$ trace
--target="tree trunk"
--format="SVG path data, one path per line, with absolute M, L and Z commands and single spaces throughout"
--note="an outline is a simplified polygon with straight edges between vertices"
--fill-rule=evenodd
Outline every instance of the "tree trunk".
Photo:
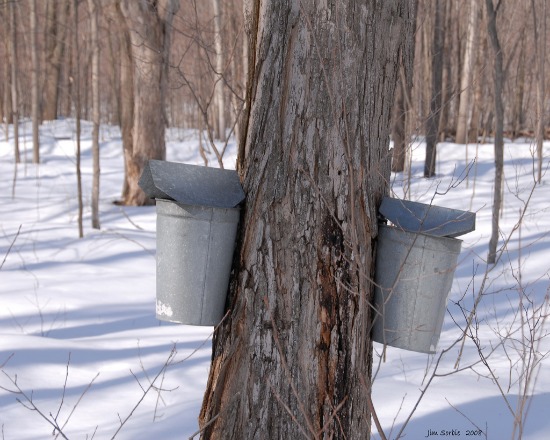
M 167 72 L 170 41 L 171 23 L 179 3 L 174 0 L 160 0 L 156 2 L 146 2 L 131 0 L 120 0 L 120 7 L 130 34 L 132 64 L 133 68 L 133 113 L 131 146 L 124 145 L 125 153 L 130 155 L 126 160 L 127 193 L 121 202 L 128 205 L 143 205 L 151 202 L 138 186 L 138 180 L 145 165 L 149 159 L 165 159 L 165 99 L 167 80 Z M 124 143 L 129 138 L 123 138 Z
M 424 177 L 432 177 L 435 175 L 436 153 L 436 147 L 438 139 L 439 123 L 441 114 L 442 96 L 443 53 L 444 49 L 445 2 L 439 1 L 435 3 L 435 12 L 434 29 L 431 61 L 432 65 L 431 97 L 430 102 L 430 112 L 428 116 L 426 127 L 426 153 L 424 171 Z
M 5 3 L 0 11 L 0 16 L 3 20 L 3 24 L 4 34 L 2 39 L 6 56 L 5 55 L 4 67 L 4 81 L 1 82 L 0 87 L 0 93 L 2 97 L 2 104 L 0 107 L 0 120 L 4 121 L 5 129 L 5 139 L 7 143 L 9 139 L 9 124 L 13 123 L 13 115 L 11 91 L 11 65 L 13 65 L 13 60 L 10 60 L 11 45 L 10 40 L 11 33 L 10 28 L 10 17 L 8 12 L 9 4 Z
M 73 51 L 76 59 L 74 63 L 74 76 L 73 80 L 74 84 L 72 88 L 74 95 L 73 97 L 75 109 L 76 123 L 76 166 L 77 188 L 78 210 L 78 230 L 79 238 L 83 238 L 83 204 L 82 189 L 81 166 L 81 110 L 80 87 L 80 56 L 78 40 L 79 40 L 78 27 L 79 22 L 78 13 L 78 0 L 73 0 L 72 4 L 73 6 Z
M 456 133 L 456 143 L 465 144 L 468 142 L 469 119 L 473 86 L 472 82 L 473 78 L 473 72 L 475 68 L 475 54 L 478 42 L 478 0 L 470 0 L 470 11 L 466 36 L 466 44 L 461 75 L 460 96 L 460 100 Z
M 541 7 L 537 14 L 535 0 L 531 0 L 533 20 L 533 29 L 536 55 L 537 77 L 537 121 L 535 133 L 538 167 L 537 182 L 540 184 L 542 180 L 543 158 L 543 154 L 545 101 L 545 65 L 546 43 L 546 0 L 542 0 Z M 539 19 L 537 22 L 537 15 L 539 15 Z
M 504 84 L 503 56 L 498 36 L 496 24 L 497 12 L 493 6 L 492 0 L 486 0 L 486 6 L 488 15 L 487 26 L 488 32 L 495 56 L 494 67 L 494 94 L 495 116 L 495 138 L 494 142 L 495 164 L 495 173 L 494 192 L 492 212 L 492 230 L 489 244 L 488 263 L 493 264 L 496 260 L 497 247 L 499 235 L 499 215 L 502 204 L 503 157 L 503 149 L 504 143 L 503 138 L 504 112 L 502 96 Z
M 130 189 L 128 176 L 132 175 L 134 176 L 139 174 L 140 170 L 136 167 L 132 158 L 133 144 L 132 130 L 134 115 L 134 92 L 133 67 L 131 53 L 131 43 L 130 32 L 125 22 L 124 16 L 120 8 L 120 3 L 117 3 L 115 10 L 117 15 L 114 19 L 120 23 L 120 79 L 119 114 L 122 138 L 123 142 L 123 150 L 125 170 L 125 178 L 123 182 L 122 194 L 121 198 L 123 202 L 130 197 Z
M 216 123 L 214 125 L 216 128 L 216 138 L 223 142 L 226 140 L 225 96 L 224 95 L 224 57 L 222 45 L 221 22 L 222 5 L 220 0 L 212 0 L 214 15 L 214 24 L 216 59 L 216 72 L 215 95 L 215 106 L 217 113 Z
M 444 32 L 441 60 L 443 64 L 442 70 L 440 107 L 438 121 L 437 138 L 436 142 L 445 140 L 447 133 L 454 132 L 455 127 L 452 122 L 454 118 L 453 109 L 453 105 L 456 101 L 455 97 L 458 89 L 454 84 L 459 75 L 453 75 L 453 70 L 455 63 L 460 65 L 460 45 L 458 36 L 454 38 L 455 33 L 458 34 L 458 24 L 453 22 L 453 2 L 448 1 L 444 1 L 443 16 L 447 17 L 441 21 Z M 448 129 L 452 126 L 452 130 Z
M 396 99 L 394 104 L 392 130 L 393 148 L 391 171 L 396 172 L 401 172 L 405 170 L 406 148 L 406 139 L 405 135 L 406 131 L 406 118 L 405 93 L 403 81 L 398 80 L 396 92 Z
M 31 110 L 32 128 L 33 150 L 33 163 L 37 164 L 40 162 L 39 143 L 40 108 L 39 91 L 39 63 L 38 58 L 37 35 L 38 30 L 37 21 L 36 0 L 30 0 L 29 4 L 30 8 L 29 12 L 30 24 L 31 58 Z
M 100 52 L 98 36 L 98 5 L 95 0 L 88 0 L 88 6 L 90 18 L 91 33 L 92 65 L 92 117 L 93 121 L 92 140 L 93 176 L 92 191 L 92 227 L 95 229 L 100 229 L 99 210 L 100 165 L 99 140 L 100 116 L 100 97 L 99 82 Z
M 58 104 L 61 66 L 66 43 L 67 18 L 70 4 L 68 0 L 49 0 L 47 8 L 47 17 L 46 45 L 45 70 L 43 90 L 42 109 L 42 120 L 56 120 L 58 113 Z
M 486 38 L 483 38 L 478 48 L 475 66 L 475 82 L 473 98 L 473 103 L 470 127 L 469 136 L 469 142 L 473 142 L 478 143 L 483 126 L 483 114 L 485 113 L 486 105 L 484 98 L 484 90 L 486 90 L 486 81 L 485 68 L 487 49 L 487 43 Z M 483 14 L 483 8 L 478 8 L 479 18 L 479 25 L 481 25 Z
M 511 123 L 512 127 L 512 135 L 513 139 L 519 136 L 520 131 L 523 129 L 524 117 L 524 110 L 523 112 L 524 105 L 525 83 L 525 66 L 526 62 L 525 45 L 525 29 L 522 29 L 521 31 L 519 56 L 514 90 L 512 113 L 512 119 Z
M 9 2 L 9 11 L 10 33 L 9 42 L 11 58 L 11 85 L 12 115 L 14 142 L 14 152 L 15 164 L 20 163 L 21 159 L 20 157 L 19 138 L 19 110 L 17 82 L 17 68 L 18 64 L 16 32 L 16 25 L 15 2 Z
M 400 50 L 412 49 L 414 2 L 405 0 L 356 2 L 348 1 L 301 2 L 297 0 L 249 1 L 247 5 L 247 26 L 250 37 L 249 78 L 244 132 L 237 166 L 247 195 L 234 264 L 234 275 L 230 290 L 228 318 L 215 330 L 212 364 L 200 418 L 203 439 L 228 439 L 369 438 L 371 421 L 369 408 L 372 350 L 369 334 L 372 322 L 369 304 L 372 289 L 373 241 L 377 234 L 376 208 L 387 189 L 390 170 L 389 136 L 391 112 L 398 75 Z

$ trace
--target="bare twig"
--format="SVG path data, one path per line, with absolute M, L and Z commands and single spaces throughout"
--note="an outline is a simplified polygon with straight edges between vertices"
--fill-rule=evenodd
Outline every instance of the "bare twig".
M 5 255 L 1 264 L 0 265 L 0 270 L 1 270 L 7 258 L 10 253 L 12 248 L 20 233 L 22 225 L 20 225 L 17 232 L 8 249 Z
M 216 420 L 219 416 L 219 414 L 210 419 L 202 428 L 191 435 L 188 440 L 193 440 L 195 436 L 200 434 L 202 432 Z
M 99 377 L 100 373 L 98 372 L 83 391 L 79 397 L 77 401 L 71 410 L 64 423 L 62 427 L 63 430 L 68 423 L 76 409 L 85 395 L 91 387 L 97 378 Z M 97 425 L 94 432 L 92 436 L 92 439 L 95 434 L 95 430 L 96 432 L 97 430 Z
M 18 395 L 22 397 L 16 397 L 16 401 L 20 403 L 24 407 L 30 410 L 38 413 L 43 420 L 53 427 L 54 433 L 56 433 L 65 439 L 68 440 L 68 438 L 63 431 L 63 428 L 59 426 L 59 425 L 50 412 L 50 418 L 35 404 L 33 400 L 33 396 L 32 391 L 30 396 L 21 389 L 17 382 L 17 374 L 13 378 L 3 370 L 1 370 L 2 372 L 8 379 L 11 382 L 15 389 L 5 388 L 7 387 L 0 386 L 0 388 L 12 394 Z
M 155 384 L 158 379 L 164 372 L 173 362 L 172 362 L 177 353 L 176 347 L 174 345 L 167 359 L 161 368 L 155 376 L 147 388 L 143 388 L 138 380 L 138 383 L 143 392 L 140 398 L 133 407 L 125 418 L 123 419 L 119 416 L 120 425 L 114 433 L 110 440 L 114 440 L 120 431 L 128 421 L 132 417 L 134 413 L 141 404 L 145 398 L 152 389 L 156 389 Z M 130 370 L 131 374 L 135 377 L 134 373 Z

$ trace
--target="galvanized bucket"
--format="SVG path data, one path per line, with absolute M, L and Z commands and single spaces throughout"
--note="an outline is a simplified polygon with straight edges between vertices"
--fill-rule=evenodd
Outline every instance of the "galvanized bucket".
M 372 336 L 374 341 L 396 347 L 423 353 L 435 353 L 445 315 L 447 300 L 461 247 L 461 240 L 453 238 L 429 235 L 416 232 L 411 232 L 395 227 L 380 225 L 379 230 L 375 278 L 376 285 L 374 298 L 375 318 Z
M 183 204 L 168 200 L 157 199 L 157 238 L 156 317 L 161 320 L 192 325 L 214 326 L 218 324 L 223 316 L 239 217 L 239 208 L 222 208 Z

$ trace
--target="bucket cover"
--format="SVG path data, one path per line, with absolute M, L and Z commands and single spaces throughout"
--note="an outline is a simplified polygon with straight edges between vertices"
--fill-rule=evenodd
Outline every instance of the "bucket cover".
M 379 212 L 383 217 L 390 221 L 396 226 L 404 230 L 411 232 L 417 232 L 435 236 L 448 237 L 456 237 L 475 230 L 475 222 L 476 214 L 472 212 L 453 209 L 415 202 L 397 199 L 388 197 L 384 197 Z
M 233 170 L 228 170 L 157 160 L 150 160 L 145 167 L 138 184 L 148 197 L 172 200 L 183 204 L 222 208 L 235 208 L 245 197 L 237 172 Z

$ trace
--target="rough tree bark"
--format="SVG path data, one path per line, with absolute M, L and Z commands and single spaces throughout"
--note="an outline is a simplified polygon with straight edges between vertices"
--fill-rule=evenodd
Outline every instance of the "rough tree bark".
M 405 0 L 365 1 L 338 0 L 302 2 L 298 0 L 250 0 L 246 5 L 250 55 L 246 114 L 237 167 L 247 196 L 234 263 L 234 271 L 228 299 L 229 314 L 215 332 L 211 370 L 200 417 L 203 439 L 229 439 L 368 438 L 370 430 L 369 404 L 372 356 L 370 334 L 372 315 L 369 308 L 377 207 L 386 190 L 390 172 L 389 134 L 391 112 L 398 73 L 400 49 L 405 51 L 406 66 L 411 67 L 414 1 Z
M 426 124 L 426 152 L 424 170 L 424 177 L 432 177 L 435 175 L 436 153 L 436 145 L 437 145 L 442 102 L 442 86 L 443 64 L 444 39 L 445 7 L 445 2 L 439 0 L 435 5 L 435 15 L 433 35 L 431 60 L 432 64 L 431 90 L 430 109 Z
M 149 159 L 165 159 L 165 130 L 166 122 L 165 107 L 171 27 L 173 17 L 180 3 L 175 0 L 159 0 L 154 2 L 143 0 L 119 0 L 120 7 L 130 34 L 132 64 L 133 96 L 132 145 L 124 145 L 126 172 L 127 190 L 120 201 L 127 205 L 143 205 L 151 202 L 137 185 L 144 166 Z M 129 138 L 123 138 L 123 142 L 127 142 Z
M 502 96 L 504 84 L 504 79 L 503 56 L 497 30 L 496 24 L 498 8 L 494 8 L 492 0 L 486 0 L 487 18 L 487 28 L 494 54 L 494 95 L 495 117 L 495 135 L 494 144 L 495 166 L 495 174 L 494 191 L 492 213 L 492 230 L 489 244 L 488 259 L 488 264 L 494 264 L 496 260 L 497 248 L 499 233 L 499 216 L 502 203 L 503 157 L 504 139 L 503 141 L 504 119 L 504 109 Z

